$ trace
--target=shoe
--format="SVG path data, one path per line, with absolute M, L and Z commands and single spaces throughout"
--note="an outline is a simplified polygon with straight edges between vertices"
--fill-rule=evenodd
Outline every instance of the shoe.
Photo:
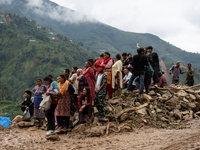
M 49 132 L 48 130 L 46 134 L 47 136 L 53 134 L 55 132 L 52 130 L 49 130 Z
M 156 89 L 158 87 L 156 83 L 154 86 Z

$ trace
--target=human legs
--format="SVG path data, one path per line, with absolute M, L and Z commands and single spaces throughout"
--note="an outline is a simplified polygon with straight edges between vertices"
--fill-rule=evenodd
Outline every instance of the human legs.
M 95 105 L 97 108 L 99 112 L 100 117 L 101 116 L 105 116 L 105 94 L 96 94 L 95 101 Z
M 158 79 L 158 73 L 159 67 L 155 66 L 153 66 L 154 71 L 153 80 L 154 85 L 158 84 L 159 80 Z
M 132 91 L 133 89 L 132 88 L 132 84 L 134 80 L 137 76 L 138 75 L 134 72 L 133 72 L 131 77 L 129 81 L 128 87 L 128 91 Z
M 140 82 L 139 93 L 139 94 L 143 94 L 144 84 L 144 74 L 145 73 L 139 75 Z
M 92 115 L 93 107 L 94 106 L 90 105 L 86 107 L 85 107 L 82 112 L 79 112 L 79 123 L 85 123 L 84 116 L 84 114 L 87 114 L 89 116 L 90 122 L 91 120 Z
M 51 104 L 51 106 L 49 110 L 47 110 L 47 116 L 48 124 L 47 129 L 50 130 L 54 130 L 55 128 L 55 121 L 54 114 L 57 104 Z

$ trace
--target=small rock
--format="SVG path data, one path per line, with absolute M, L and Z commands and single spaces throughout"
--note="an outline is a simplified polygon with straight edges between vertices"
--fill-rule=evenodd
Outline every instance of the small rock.
M 147 113 L 146 108 L 143 108 L 136 111 L 136 112 L 140 117 L 144 117 Z
M 195 101 L 196 99 L 196 98 L 193 94 L 189 94 L 191 101 Z
M 126 120 L 129 116 L 129 114 L 128 113 L 124 113 L 120 118 L 121 122 L 122 121 Z
M 161 121 L 169 123 L 169 120 L 164 117 L 163 118 L 162 116 Z
M 194 109 L 196 106 L 195 104 L 191 102 L 192 103 L 189 103 L 187 104 L 188 108 Z
M 107 102 L 109 104 L 117 104 L 118 102 L 117 98 L 116 100 L 109 99 Z
M 99 124 L 99 119 L 96 117 L 94 117 L 93 123 L 95 126 L 98 122 Z
M 60 139 L 58 135 L 59 134 L 52 134 L 48 136 L 46 136 L 47 141 L 48 140 L 53 141 L 59 141 Z
M 200 111 L 199 111 L 195 113 L 197 114 L 196 115 L 200 116 Z
M 136 107 L 140 107 L 138 106 L 142 105 L 138 102 L 136 102 L 135 105 Z
M 147 94 L 151 96 L 155 96 L 157 94 L 152 90 Z
M 182 113 L 177 109 L 174 110 L 174 115 L 177 120 L 182 119 Z

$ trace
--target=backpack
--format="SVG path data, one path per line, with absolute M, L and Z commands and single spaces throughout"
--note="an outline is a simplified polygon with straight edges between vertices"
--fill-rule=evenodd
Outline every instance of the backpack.
M 148 62 L 149 66 L 146 66 L 146 74 L 149 76 L 153 76 L 154 74 L 154 70 L 152 66 L 149 62 L 148 60 Z

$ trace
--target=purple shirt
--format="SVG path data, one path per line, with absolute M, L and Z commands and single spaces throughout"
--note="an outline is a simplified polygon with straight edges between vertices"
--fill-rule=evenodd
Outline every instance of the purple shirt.
M 176 65 L 173 65 L 169 70 L 170 75 L 172 72 L 174 75 L 173 80 L 179 80 L 179 75 L 182 74 L 183 74 L 183 73 L 180 67 L 176 67 Z
M 33 90 L 35 94 L 43 94 L 47 91 L 47 87 L 45 85 L 41 85 L 41 87 L 37 87 L 39 86 L 37 85 L 31 90 Z

